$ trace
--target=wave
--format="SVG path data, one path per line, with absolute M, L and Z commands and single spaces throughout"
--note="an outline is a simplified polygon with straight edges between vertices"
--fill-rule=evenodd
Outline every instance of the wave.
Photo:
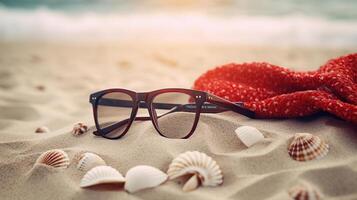
M 0 8 L 0 40 L 6 41 L 13 40 L 82 41 L 129 41 L 133 40 L 141 42 L 149 41 L 168 42 L 192 42 L 262 44 L 298 45 L 309 46 L 330 46 L 353 47 L 357 46 L 357 20 L 343 21 L 309 16 L 293 15 L 282 17 L 252 15 L 248 16 L 217 16 L 193 13 L 160 13 L 140 14 L 92 13 L 88 12 L 77 14 L 64 13 L 43 8 L 30 11 L 16 9 Z

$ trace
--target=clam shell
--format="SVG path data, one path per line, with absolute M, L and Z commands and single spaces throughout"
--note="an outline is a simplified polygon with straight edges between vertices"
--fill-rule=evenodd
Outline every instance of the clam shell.
M 36 164 L 43 164 L 57 168 L 66 168 L 69 166 L 70 162 L 67 153 L 62 150 L 58 149 L 54 149 L 45 152 L 40 155 L 36 161 Z
M 130 169 L 126 174 L 126 182 L 124 186 L 125 190 L 131 193 L 144 189 L 158 186 L 167 180 L 168 176 L 165 173 L 158 169 L 151 166 L 143 165 L 139 165 Z
M 306 161 L 321 158 L 327 154 L 329 150 L 329 145 L 323 141 L 317 136 L 307 133 L 296 133 L 292 142 L 289 146 L 288 148 L 288 152 L 291 157 L 295 160 L 300 161 Z
M 78 136 L 88 131 L 88 126 L 83 123 L 79 122 L 80 123 L 76 123 L 73 128 L 72 131 L 72 133 L 74 136 Z
M 235 132 L 237 136 L 243 143 L 245 145 L 248 147 L 249 147 L 259 142 L 264 139 L 264 135 L 256 128 L 251 126 L 239 126 L 235 131 Z
M 93 153 L 87 152 L 81 155 L 77 164 L 77 169 L 85 172 L 97 166 L 106 165 L 106 162 L 99 156 Z
M 81 180 L 80 185 L 80 187 L 88 187 L 101 184 L 110 183 L 121 183 L 125 182 L 125 179 L 120 172 L 119 172 L 115 169 L 109 166 L 98 166 L 93 168 L 86 173 Z
M 297 185 L 299 186 L 295 186 L 291 188 L 290 188 L 288 192 L 290 197 L 294 200 L 319 200 L 320 198 L 320 196 L 318 192 L 311 187 L 304 186 L 302 185 Z
M 49 128 L 44 126 L 40 126 L 42 127 L 38 127 L 35 131 L 35 133 L 46 133 L 50 132 Z
M 172 161 L 167 172 L 171 180 L 185 175 L 190 175 L 197 176 L 201 185 L 205 186 L 215 186 L 219 185 L 223 183 L 223 175 L 221 170 L 217 163 L 210 157 L 203 153 L 196 151 L 188 151 L 181 154 Z M 191 190 L 191 186 L 184 185 L 184 190 L 187 190 L 187 186 Z M 190 179 L 189 181 L 196 182 Z

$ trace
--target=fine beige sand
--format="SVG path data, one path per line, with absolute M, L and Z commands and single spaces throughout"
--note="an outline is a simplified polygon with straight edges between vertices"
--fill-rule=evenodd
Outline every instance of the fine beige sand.
M 80 121 L 92 127 L 94 123 L 88 97 L 91 92 L 112 87 L 120 87 L 140 91 L 147 91 L 167 87 L 181 87 L 190 88 L 197 77 L 205 71 L 218 65 L 233 62 L 265 61 L 300 71 L 316 69 L 330 58 L 357 51 L 354 49 L 339 49 L 288 47 L 275 48 L 254 46 L 232 45 L 169 44 L 77 44 L 26 42 L 9 43 L 4 42 L 0 44 L 0 199 L 153 199 L 244 199 L 248 200 L 269 199 L 289 200 L 287 189 L 301 183 L 316 188 L 324 199 L 347 200 L 357 200 L 357 130 L 355 126 L 329 115 L 310 117 L 292 120 L 252 120 L 234 113 L 212 114 L 203 115 L 194 135 L 189 140 L 178 140 L 162 138 L 155 130 L 150 121 L 134 123 L 129 133 L 120 140 L 109 140 L 97 137 L 91 133 L 93 128 L 86 134 L 76 137 L 70 133 L 73 124 Z M 224 173 L 224 182 L 222 186 L 214 188 L 201 188 L 189 193 L 182 192 L 182 185 L 175 181 L 170 181 L 156 188 L 130 194 L 118 188 L 83 189 L 78 186 L 83 173 L 77 170 L 73 163 L 66 169 L 54 169 L 44 166 L 34 166 L 34 162 L 41 153 L 54 148 L 64 149 L 72 159 L 78 152 L 89 151 L 99 154 L 106 162 L 124 174 L 133 166 L 142 164 L 154 166 L 166 172 L 170 161 L 179 154 L 188 150 L 196 150 L 204 152 L 215 159 Z M 298 162 L 291 159 L 286 150 L 293 134 L 299 132 L 308 132 L 319 136 L 330 144 L 330 153 L 322 159 L 306 162 Z M 253 125 L 264 133 L 265 137 L 264 141 L 247 149 L 234 134 L 234 130 L 241 125 Z M 52 129 L 50 133 L 37 134 L 33 131 L 40 126 L 46 126 Z

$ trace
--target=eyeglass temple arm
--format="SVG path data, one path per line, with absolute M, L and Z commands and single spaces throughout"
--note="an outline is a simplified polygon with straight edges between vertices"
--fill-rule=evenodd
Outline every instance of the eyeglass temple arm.
M 115 107 L 126 107 L 130 108 L 133 106 L 133 102 L 129 100 L 122 100 L 106 98 L 101 98 L 99 102 L 98 101 L 98 105 L 108 106 Z M 178 106 L 178 105 L 182 105 L 180 104 L 160 103 L 153 103 L 154 107 L 158 109 L 168 109 L 168 110 Z M 142 108 L 147 108 L 147 104 L 143 102 L 139 102 L 139 107 Z M 92 101 L 91 103 L 93 103 Z
M 218 113 L 223 112 L 229 110 L 242 114 L 249 117 L 254 118 L 255 114 L 254 112 L 244 107 L 243 102 L 238 102 L 234 103 L 214 95 L 207 93 L 207 102 L 210 102 L 202 105 L 201 110 L 202 113 Z M 182 112 L 197 112 L 197 106 L 195 103 L 187 104 L 182 104 L 160 103 L 153 103 L 153 106 L 157 109 L 166 109 L 168 110 L 176 107 L 175 112 L 181 111 Z M 129 107 L 129 108 L 133 106 L 133 102 L 128 100 L 121 100 L 105 98 L 102 98 L 98 104 L 101 105 L 117 107 Z M 139 107 L 143 108 L 147 108 L 147 104 L 143 102 L 139 102 Z
M 207 93 L 207 99 L 206 101 L 212 104 L 217 105 L 219 106 L 235 112 L 246 116 L 251 118 L 255 118 L 255 112 L 252 111 L 244 107 L 244 103 L 242 102 L 232 102 L 220 97 Z M 205 105 L 205 103 L 202 108 L 203 111 Z

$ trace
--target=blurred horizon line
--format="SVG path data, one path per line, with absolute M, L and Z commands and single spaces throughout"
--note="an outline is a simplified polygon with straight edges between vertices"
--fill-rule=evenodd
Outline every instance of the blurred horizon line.
M 244 4 L 245 0 L 227 0 L 216 9 L 217 1 L 213 1 L 212 5 L 206 5 L 197 10 L 197 3 L 193 4 L 191 0 L 169 0 L 174 8 L 178 1 L 182 7 L 176 11 L 149 7 L 143 12 L 145 5 L 140 5 L 138 0 L 128 3 L 118 2 L 106 12 L 88 9 L 92 6 L 99 4 L 107 8 L 113 0 L 100 1 L 96 0 L 90 1 L 89 7 L 78 10 L 74 9 L 70 11 L 63 8 L 54 9 L 49 7 L 56 7 L 59 1 L 45 1 L 33 0 L 28 2 L 37 2 L 34 7 L 18 6 L 11 5 L 21 1 L 14 1 L 0 1 L 0 40 L 5 41 L 33 40 L 56 41 L 136 41 L 140 42 L 147 41 L 174 42 L 180 41 L 194 43 L 201 42 L 231 44 L 229 43 L 247 44 L 313 46 L 352 47 L 357 46 L 357 12 L 349 12 L 357 2 L 350 2 L 351 6 L 343 12 L 341 11 L 346 5 L 334 7 L 338 1 L 334 0 L 328 0 L 319 8 L 322 14 L 312 12 L 315 4 L 311 3 L 304 6 L 290 1 L 281 5 L 281 9 L 273 7 L 281 1 L 266 0 L 260 5 L 254 1 Z M 339 13 L 348 16 L 345 20 L 342 16 L 334 18 L 325 13 Z M 85 0 L 76 0 L 73 4 L 86 7 Z M 272 10 L 265 11 L 264 6 L 268 2 Z M 286 12 L 296 7 L 301 9 L 291 13 Z M 147 0 L 143 2 L 162 2 L 157 0 Z M 116 11 L 116 6 L 121 7 L 121 11 Z M 246 5 L 242 8 L 236 7 L 238 5 Z M 208 11 L 201 12 L 205 7 Z M 313 15 L 305 15 L 306 12 Z M 225 8 L 227 12 L 222 13 Z M 128 9 L 132 7 L 136 9 Z M 236 13 L 232 12 L 236 9 Z

